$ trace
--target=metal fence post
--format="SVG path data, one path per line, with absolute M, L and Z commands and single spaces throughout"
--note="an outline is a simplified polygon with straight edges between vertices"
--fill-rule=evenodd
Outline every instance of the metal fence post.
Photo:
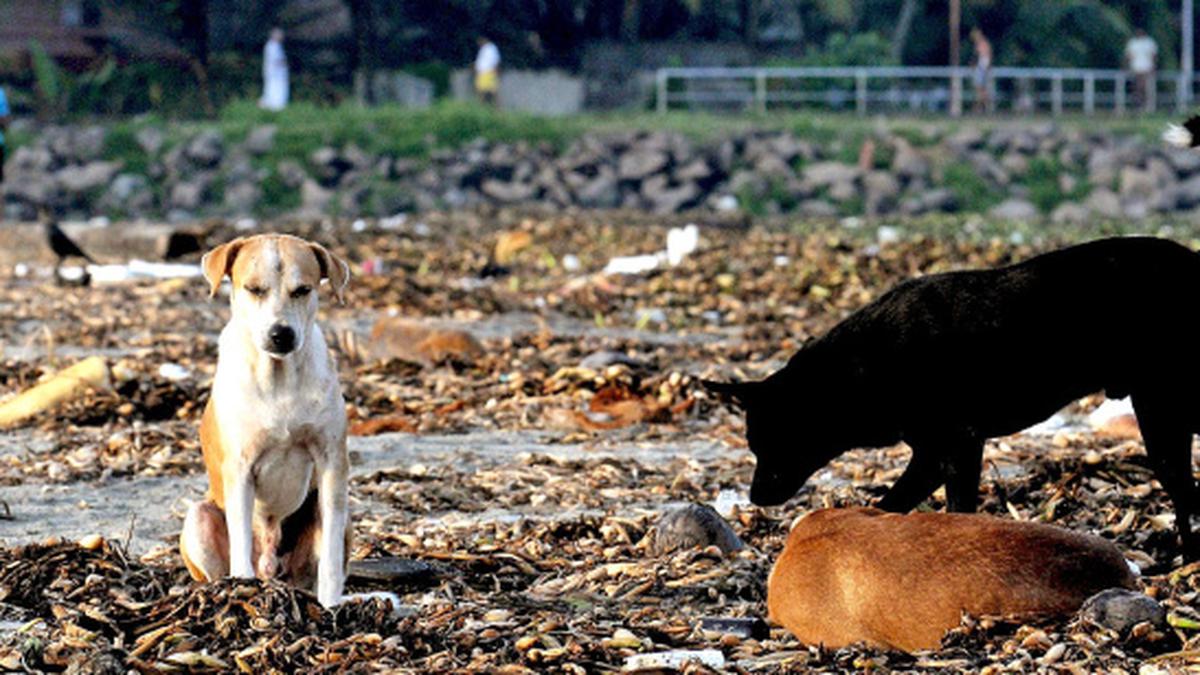
M 861 116 L 866 115 L 868 102 L 867 95 L 867 73 L 863 68 L 858 68 L 855 75 L 856 81 L 856 106 L 857 114 Z
M 1122 73 L 1116 75 L 1114 79 L 1114 104 L 1115 112 L 1120 115 L 1125 113 L 1126 103 L 1126 76 Z
M 667 82 L 667 72 L 663 69 L 656 70 L 656 108 L 658 113 L 662 114 L 667 112 L 668 106 L 668 102 L 667 97 L 668 93 Z
M 1052 114 L 1055 116 L 1061 116 L 1063 109 L 1063 79 L 1061 74 L 1057 74 L 1052 77 L 1052 90 L 1051 94 L 1052 102 Z
M 1090 73 L 1084 76 L 1083 104 L 1084 114 L 1089 115 L 1094 114 L 1095 106 L 1095 77 Z
M 760 69 L 755 71 L 755 104 L 757 112 L 761 114 L 765 114 L 767 110 L 767 99 L 766 72 Z

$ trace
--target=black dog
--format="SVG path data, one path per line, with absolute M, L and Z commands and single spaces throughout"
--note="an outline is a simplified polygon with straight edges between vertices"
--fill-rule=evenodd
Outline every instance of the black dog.
M 777 505 L 792 497 L 816 470 L 849 449 L 908 443 L 913 452 L 909 465 L 878 505 L 899 513 L 914 508 L 944 482 L 949 510 L 971 512 L 976 509 L 984 440 L 1016 432 L 1043 420 L 1074 399 L 1103 389 L 1110 398 L 1131 395 L 1146 448 L 1157 477 L 1173 501 L 1185 553 L 1193 558 L 1198 552 L 1189 527 L 1195 494 L 1191 457 L 1192 435 L 1200 429 L 1200 255 L 1168 240 L 1141 237 L 1106 239 L 1064 249 L 999 269 L 939 274 L 905 281 L 797 352 L 785 367 L 761 382 L 705 383 L 714 392 L 732 398 L 746 409 L 747 441 L 757 460 L 750 496 L 755 505 Z M 1111 322 L 1115 307 L 1123 321 Z

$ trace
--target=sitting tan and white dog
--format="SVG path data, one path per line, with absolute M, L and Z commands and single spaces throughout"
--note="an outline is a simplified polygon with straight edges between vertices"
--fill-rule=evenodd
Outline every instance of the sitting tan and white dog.
M 328 608 L 342 602 L 352 530 L 348 521 L 348 464 L 345 411 L 336 366 L 316 321 L 319 286 L 324 279 L 340 303 L 349 279 L 349 265 L 320 245 L 289 235 L 270 234 L 235 239 L 205 254 L 200 265 L 214 298 L 225 276 L 231 277 L 231 318 L 220 334 L 218 362 L 210 398 L 202 418 L 200 438 L 209 481 L 207 500 L 188 509 L 180 539 L 181 554 L 193 579 L 209 582 L 225 576 L 281 580 L 316 591 L 320 603 Z

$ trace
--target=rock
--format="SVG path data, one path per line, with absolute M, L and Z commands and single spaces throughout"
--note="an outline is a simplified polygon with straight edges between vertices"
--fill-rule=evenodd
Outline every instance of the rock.
M 652 211 L 657 214 L 668 214 L 677 212 L 686 207 L 694 204 L 703 193 L 695 183 L 689 182 L 682 185 L 667 188 L 656 191 L 648 196 Z
M 146 154 L 153 156 L 157 155 L 162 148 L 165 141 L 165 133 L 158 127 L 149 126 L 139 129 L 135 134 L 135 141 Z
M 1026 155 L 1016 152 L 1009 151 L 1002 156 L 999 162 L 1001 167 L 1011 176 L 1022 176 L 1029 171 L 1029 159 Z
M 1056 207 L 1051 213 L 1050 218 L 1053 223 L 1058 224 L 1082 224 L 1088 221 L 1091 217 L 1091 211 L 1086 207 L 1080 204 L 1073 202 L 1063 202 Z
M 896 152 L 891 165 L 892 172 L 903 178 L 927 178 L 930 172 L 930 163 L 922 153 L 905 141 L 897 141 Z
M 972 167 L 981 177 L 999 187 L 1005 187 L 1011 182 L 1011 178 L 1007 171 L 991 154 L 981 151 L 970 153 L 968 160 Z
M 132 215 L 138 215 L 148 213 L 154 206 L 154 195 L 145 176 L 139 174 L 123 173 L 116 176 L 110 184 L 100 202 L 101 207 L 106 210 L 120 210 Z
M 827 201 L 819 199 L 811 199 L 800 202 L 797 207 L 797 212 L 804 216 L 811 217 L 824 218 L 835 217 L 839 215 L 837 207 Z
M 6 176 L 6 180 L 0 186 L 10 199 L 21 201 L 37 206 L 50 206 L 61 201 L 61 194 L 57 182 L 49 174 L 40 174 L 20 173 L 10 177 Z
M 262 196 L 262 192 L 258 185 L 251 181 L 239 181 L 226 186 L 224 193 L 224 205 L 231 213 L 246 215 L 251 214 Z
M 692 503 L 665 513 L 657 522 L 654 543 L 654 550 L 657 555 L 663 555 L 679 549 L 699 547 L 716 546 L 725 553 L 735 552 L 744 548 L 744 544 L 724 519 L 711 507 L 704 504 Z
M 1121 168 L 1119 175 L 1120 196 L 1127 199 L 1132 198 L 1149 199 L 1155 192 L 1159 183 L 1151 171 L 1129 166 Z
M 1186 176 L 1200 172 L 1200 153 L 1193 149 L 1188 149 L 1172 147 L 1165 150 L 1165 157 L 1168 162 L 1175 170 L 1179 175 Z
M 1120 198 L 1113 192 L 1106 188 L 1097 188 L 1092 191 L 1083 204 L 1092 212 L 1100 217 L 1114 219 L 1122 217 L 1124 213 L 1121 204 Z
M 189 211 L 195 211 L 202 203 L 208 191 L 208 182 L 204 180 L 193 180 L 177 183 L 171 188 L 168 199 L 168 204 L 173 208 Z
M 624 353 L 610 350 L 605 350 L 592 353 L 580 361 L 579 367 L 596 371 L 601 371 L 613 365 L 624 365 L 633 369 L 641 369 L 646 367 L 645 363 Z
M 517 203 L 529 200 L 536 196 L 538 190 L 534 185 L 514 182 L 505 182 L 493 179 L 485 179 L 481 186 L 481 191 L 489 197 L 501 203 L 510 204 Z
M 803 177 L 806 182 L 818 187 L 828 186 L 838 182 L 854 182 L 859 176 L 860 172 L 857 167 L 837 162 L 827 161 L 812 164 L 806 167 L 803 172 Z
M 297 162 L 293 160 L 282 160 L 277 164 L 276 171 L 285 186 L 291 189 L 299 189 L 309 177 L 303 167 Z
M 575 191 L 577 200 L 581 206 L 593 208 L 611 208 L 617 206 L 620 202 L 620 193 L 616 176 L 607 168 L 602 170 L 594 177 L 583 184 Z
M 618 163 L 617 175 L 620 180 L 640 180 L 652 174 L 662 171 L 669 164 L 669 156 L 664 152 L 649 150 L 640 150 L 627 153 L 621 156 Z
M 755 172 L 761 176 L 789 178 L 795 175 L 791 166 L 777 155 L 771 154 L 764 154 L 756 159 L 753 166 Z
M 1194 175 L 1178 183 L 1175 188 L 1175 192 L 1177 204 L 1180 208 L 1188 209 L 1200 205 L 1200 175 Z
M 333 192 L 324 188 L 316 181 L 310 178 L 305 178 L 301 187 L 301 209 L 306 212 L 320 213 L 324 211 L 331 201 L 333 197 Z
M 34 145 L 20 146 L 14 151 L 7 165 L 7 169 L 11 172 L 31 172 L 44 173 L 50 171 L 56 161 L 53 154 L 45 148 Z
M 1074 175 L 1066 172 L 1059 173 L 1058 180 L 1057 180 L 1059 189 L 1062 193 L 1067 194 L 1073 193 L 1078 186 L 1078 181 Z
M 100 161 L 94 161 L 83 165 L 73 165 L 62 168 L 55 174 L 55 178 L 62 187 L 64 191 L 70 194 L 85 193 L 100 189 L 108 184 L 120 169 L 120 164 L 116 162 Z
M 895 208 L 901 189 L 899 180 L 889 172 L 883 171 L 871 171 L 863 176 L 863 185 L 865 193 L 865 211 L 867 215 L 876 215 L 890 211 Z
M 270 152 L 274 147 L 275 137 L 278 130 L 276 125 L 272 124 L 267 124 L 255 127 L 248 135 L 244 143 L 245 150 L 252 155 L 257 156 L 261 156 Z
M 309 162 L 314 168 L 316 177 L 325 185 L 331 185 L 336 184 L 343 173 L 350 168 L 349 163 L 345 162 L 334 148 L 326 146 L 314 150 L 309 157 Z
M 1169 630 L 1166 611 L 1160 603 L 1145 594 L 1121 588 L 1112 588 L 1100 592 L 1088 598 L 1080 609 L 1079 618 L 1123 634 L 1127 633 L 1133 626 L 1143 622 L 1150 622 L 1155 628 L 1165 632 Z
M 758 198 L 764 196 L 769 191 L 770 186 L 767 180 L 753 171 L 741 169 L 734 172 L 729 181 L 728 190 L 734 194 L 745 195 Z
M 422 560 L 399 558 L 367 558 L 359 560 L 350 561 L 347 567 L 347 574 L 349 579 L 361 581 L 386 582 L 387 587 L 400 586 L 421 588 L 431 585 L 452 573 L 452 569 L 443 564 L 437 564 Z
M 1087 169 L 1090 183 L 1095 186 L 1109 186 L 1115 181 L 1121 161 L 1119 154 L 1116 150 L 1109 148 L 1096 148 L 1091 154 L 1087 163 Z
M 828 197 L 837 202 L 846 202 L 859 196 L 860 192 L 854 183 L 850 181 L 841 181 L 831 185 L 828 191 Z
M 996 218 L 1008 220 L 1028 220 L 1036 218 L 1039 213 L 1035 205 L 1028 201 L 1023 199 L 1010 198 L 996 205 L 989 210 L 989 215 Z
M 965 151 L 978 149 L 984 145 L 985 139 L 983 132 L 974 126 L 968 126 L 960 129 L 946 139 L 946 144 L 953 149 L 961 153 L 965 153 Z
M 926 191 L 919 195 L 905 200 L 900 204 L 899 213 L 906 215 L 918 215 L 933 212 L 951 212 L 957 210 L 957 198 L 951 190 L 944 188 L 938 188 Z
M 204 130 L 193 137 L 187 144 L 184 152 L 186 157 L 197 166 L 204 168 L 211 168 L 216 166 L 223 157 L 223 143 L 221 135 L 215 130 Z

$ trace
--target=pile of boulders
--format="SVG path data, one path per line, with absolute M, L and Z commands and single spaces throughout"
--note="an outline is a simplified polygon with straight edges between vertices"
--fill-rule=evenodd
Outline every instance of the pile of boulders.
M 433 150 L 428 157 L 415 158 L 369 152 L 354 144 L 320 147 L 303 157 L 276 153 L 276 126 L 258 126 L 239 142 L 231 142 L 214 129 L 203 129 L 170 143 L 162 129 L 148 125 L 136 132 L 137 166 L 128 166 L 129 149 L 112 150 L 104 126 L 47 127 L 10 155 L 3 188 L 5 217 L 30 220 L 42 209 L 65 215 L 153 216 L 182 221 L 206 215 L 256 215 L 283 209 L 305 215 L 376 215 L 487 204 L 640 209 L 663 214 L 692 210 L 792 213 L 813 217 L 901 215 L 980 210 L 1002 219 L 1050 218 L 1059 223 L 1097 218 L 1141 218 L 1151 214 L 1190 211 L 1200 207 L 1200 152 L 1169 148 L 1149 139 L 1102 130 L 1080 130 L 1047 123 L 1003 126 L 985 131 L 971 126 L 916 135 L 881 131 L 862 141 L 818 141 L 790 131 L 747 131 L 703 143 L 669 132 L 633 132 L 583 136 L 560 148 L 547 143 L 474 141 L 457 148 Z

